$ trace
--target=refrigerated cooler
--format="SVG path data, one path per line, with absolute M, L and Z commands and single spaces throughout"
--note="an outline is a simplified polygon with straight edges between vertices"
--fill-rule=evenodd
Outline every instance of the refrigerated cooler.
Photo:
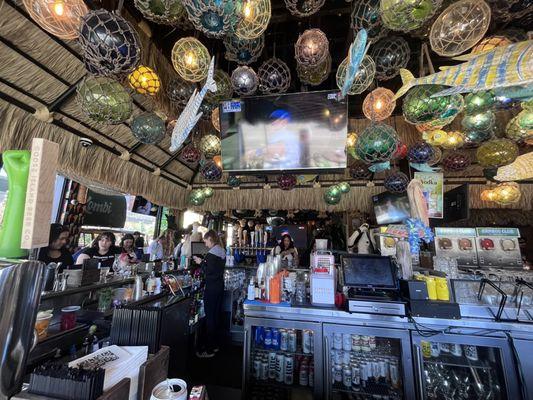
M 462 400 L 512 400 L 521 398 L 520 388 L 515 371 L 515 364 L 512 353 L 507 337 L 489 337 L 460 334 L 440 334 L 425 337 L 413 331 L 412 336 L 416 380 L 420 399 L 429 400 L 443 400 L 447 399 Z
M 371 327 L 349 326 L 333 324 L 323 324 L 325 372 L 325 398 L 335 400 L 376 399 L 386 399 L 390 400 L 405 399 L 409 400 L 415 398 L 412 367 L 411 346 L 409 331 L 405 330 Z
M 323 390 L 322 328 L 322 324 L 318 323 L 247 317 L 245 321 L 244 340 L 243 390 L 245 399 L 256 400 L 298 399 L 307 400 L 322 398 Z

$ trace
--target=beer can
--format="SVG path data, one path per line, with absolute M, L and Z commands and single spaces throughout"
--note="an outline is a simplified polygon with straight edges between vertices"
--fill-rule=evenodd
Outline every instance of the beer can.
M 311 350 L 311 334 L 309 330 L 303 330 L 302 337 L 302 343 L 303 353 L 306 354 L 310 354 Z
M 380 362 L 379 360 L 375 360 L 371 362 L 372 368 L 372 376 L 376 382 L 377 380 L 378 382 L 380 375 L 381 377 L 381 369 Z
M 268 356 L 268 373 L 269 379 L 275 379 L 276 377 L 276 355 L 278 355 L 274 352 L 270 352 Z
M 253 370 L 253 375 L 256 380 L 259 380 L 261 376 L 261 361 L 259 357 L 257 357 L 254 359 Z
M 351 353 L 348 351 L 344 351 L 342 355 L 342 364 L 347 365 L 349 365 L 351 360 Z
M 350 367 L 349 366 L 345 366 L 343 370 L 343 385 L 347 388 L 351 388 L 352 382 L 352 372 Z
M 343 380 L 343 370 L 341 365 L 339 364 L 335 364 L 333 368 L 333 380 L 336 382 L 342 382 Z
M 369 336 L 366 336 L 362 335 L 361 338 L 361 350 L 364 352 L 368 352 L 370 351 Z
M 464 348 L 464 353 L 467 358 L 473 361 L 478 361 L 478 355 L 477 346 L 471 345 L 465 345 Z
M 352 343 L 351 336 L 350 334 L 342 334 L 342 338 L 343 348 L 344 351 L 351 351 L 352 347 Z
M 297 350 L 297 338 L 296 331 L 292 329 L 288 332 L 288 351 L 292 352 L 296 352 Z
M 400 380 L 398 364 L 395 362 L 390 364 L 390 374 L 391 386 L 394 388 L 398 388 L 400 385 Z
M 270 349 L 272 345 L 272 330 L 269 328 L 265 328 L 264 333 L 264 348 L 266 349 Z
M 448 343 L 440 343 L 440 349 L 442 353 L 449 353 L 451 345 Z
M 362 387 L 366 387 L 366 384 L 369 377 L 368 372 L 368 365 L 366 362 L 362 362 L 360 365 L 360 384 Z
M 314 365 L 312 362 L 309 366 L 308 384 L 309 387 L 313 387 L 314 385 Z
M 441 347 L 440 349 L 440 344 L 436 342 L 431 342 L 431 356 L 434 357 L 439 357 L 440 355 Z
M 426 341 L 421 341 L 421 345 L 423 357 L 426 358 L 430 358 L 431 356 L 431 346 L 430 342 Z
M 360 352 L 361 350 L 361 339 L 360 335 L 353 334 L 352 336 L 351 334 L 352 346 L 351 350 L 356 352 Z
M 288 349 L 288 333 L 286 330 L 282 329 L 280 329 L 280 350 L 285 351 L 289 350 Z
M 279 350 L 280 346 L 280 333 L 279 329 L 273 328 L 272 329 L 272 344 L 271 348 L 275 350 Z
M 278 354 L 276 355 L 275 374 L 275 378 L 277 382 L 284 382 L 285 376 L 285 367 L 284 369 L 285 356 L 282 354 Z
M 285 370 L 284 383 L 288 385 L 292 385 L 293 383 L 294 369 L 294 357 L 291 355 L 285 355 Z
M 308 386 L 309 380 L 309 367 L 307 362 L 303 361 L 300 366 L 299 375 L 299 384 L 302 386 Z
M 341 333 L 334 333 L 333 342 L 333 348 L 337 350 L 342 350 L 343 346 L 343 342 L 342 335 Z
M 357 391 L 361 390 L 360 389 L 360 377 L 361 379 L 359 365 L 355 364 L 352 364 L 351 368 L 352 374 L 351 379 L 352 377 L 352 390 Z
M 269 363 L 267 358 L 263 358 L 261 362 L 260 377 L 261 380 L 268 380 L 269 376 Z
M 255 334 L 254 341 L 256 346 L 258 347 L 262 347 L 264 343 L 265 328 L 261 326 L 257 326 L 255 329 Z
M 385 379 L 383 380 L 388 381 L 390 376 L 389 371 L 388 361 L 385 359 L 380 359 L 379 364 L 379 377 Z
M 369 346 L 370 350 L 375 350 L 377 345 L 376 342 L 376 337 L 374 336 L 369 336 Z
M 451 347 L 451 353 L 455 356 L 459 357 L 462 356 L 462 349 L 460 344 L 452 344 Z
M 343 358 L 343 351 L 341 350 L 332 350 L 333 365 L 334 364 L 342 364 Z

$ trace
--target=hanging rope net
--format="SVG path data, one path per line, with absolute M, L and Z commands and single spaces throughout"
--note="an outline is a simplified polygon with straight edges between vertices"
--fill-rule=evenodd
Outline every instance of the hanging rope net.
M 284 61 L 274 57 L 264 62 L 258 69 L 259 87 L 262 92 L 266 94 L 282 93 L 286 92 L 290 85 L 291 81 L 291 77 L 290 70 Z
M 264 36 L 262 35 L 255 39 L 249 40 L 241 39 L 233 35 L 228 35 L 224 40 L 225 50 L 226 48 L 225 55 L 226 60 L 235 62 L 240 65 L 247 65 L 256 61 L 257 61 L 263 50 L 264 46 Z
M 158 24 L 175 25 L 186 15 L 186 11 L 181 2 L 181 0 L 134 0 L 134 5 L 143 15 L 147 19 Z
M 257 75 L 253 69 L 249 67 L 245 66 L 238 67 L 232 72 L 231 79 L 232 86 L 235 92 L 239 95 L 250 95 L 254 94 L 257 89 L 258 85 L 258 79 Z
M 306 17 L 311 15 L 317 12 L 324 4 L 326 0 L 285 0 L 286 7 L 292 15 L 299 17 Z
M 187 12 L 190 20 L 196 29 L 206 34 L 207 36 L 215 38 L 221 38 L 227 34 L 234 31 L 240 19 L 242 8 L 242 0 L 228 0 L 224 1 L 216 0 L 181 0 Z
M 180 38 L 176 43 L 175 43 L 171 53 L 171 57 L 174 68 L 181 78 L 190 82 L 199 82 L 205 79 L 207 76 L 210 60 L 210 56 L 207 48 L 197 39 L 192 37 Z
M 410 49 L 406 40 L 398 36 L 391 36 L 381 40 L 371 47 L 370 54 L 375 62 L 376 64 L 376 78 L 381 81 L 392 79 L 398 74 L 400 69 L 406 67 L 410 58 Z
M 255 39 L 262 35 L 267 28 L 271 17 L 271 4 L 270 0 L 244 0 L 242 8 L 242 15 L 240 20 L 237 24 L 235 30 L 235 35 L 240 38 L 248 40 Z
M 365 55 L 361 63 L 357 72 L 356 72 L 354 80 L 348 92 L 351 95 L 359 94 L 365 91 L 371 84 L 376 73 L 376 66 L 371 56 Z M 342 89 L 345 79 L 345 74 L 348 62 L 348 58 L 345 58 L 338 67 L 336 76 L 337 88 Z

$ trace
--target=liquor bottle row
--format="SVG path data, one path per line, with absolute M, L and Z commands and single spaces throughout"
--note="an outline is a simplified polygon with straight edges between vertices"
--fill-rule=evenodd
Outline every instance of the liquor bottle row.
M 256 350 L 253 354 L 253 376 L 256 381 L 275 381 L 281 384 L 305 386 L 314 387 L 314 362 L 312 356 L 298 356 L 288 353 L 284 354 L 271 351 L 261 350 Z
M 312 330 L 280 329 L 259 326 L 255 328 L 254 339 L 254 345 L 256 348 L 260 348 L 268 350 L 278 350 L 295 353 L 300 352 L 304 354 L 314 354 L 314 335 Z

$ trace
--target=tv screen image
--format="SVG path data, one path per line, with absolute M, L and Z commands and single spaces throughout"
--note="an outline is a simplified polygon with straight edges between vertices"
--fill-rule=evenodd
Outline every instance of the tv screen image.
M 346 100 L 340 100 L 338 91 L 325 91 L 255 97 L 223 102 L 220 107 L 221 137 L 222 141 L 221 155 L 224 171 L 241 172 L 322 169 L 331 170 L 346 168 L 347 106 Z
M 372 197 L 376 219 L 378 225 L 383 225 L 401 222 L 410 217 L 410 207 L 407 195 L 403 194 L 394 194 L 386 192 Z
M 156 216 L 158 210 L 158 206 L 152 203 L 146 199 L 140 196 L 136 196 L 134 202 L 132 209 L 132 212 L 145 215 Z

